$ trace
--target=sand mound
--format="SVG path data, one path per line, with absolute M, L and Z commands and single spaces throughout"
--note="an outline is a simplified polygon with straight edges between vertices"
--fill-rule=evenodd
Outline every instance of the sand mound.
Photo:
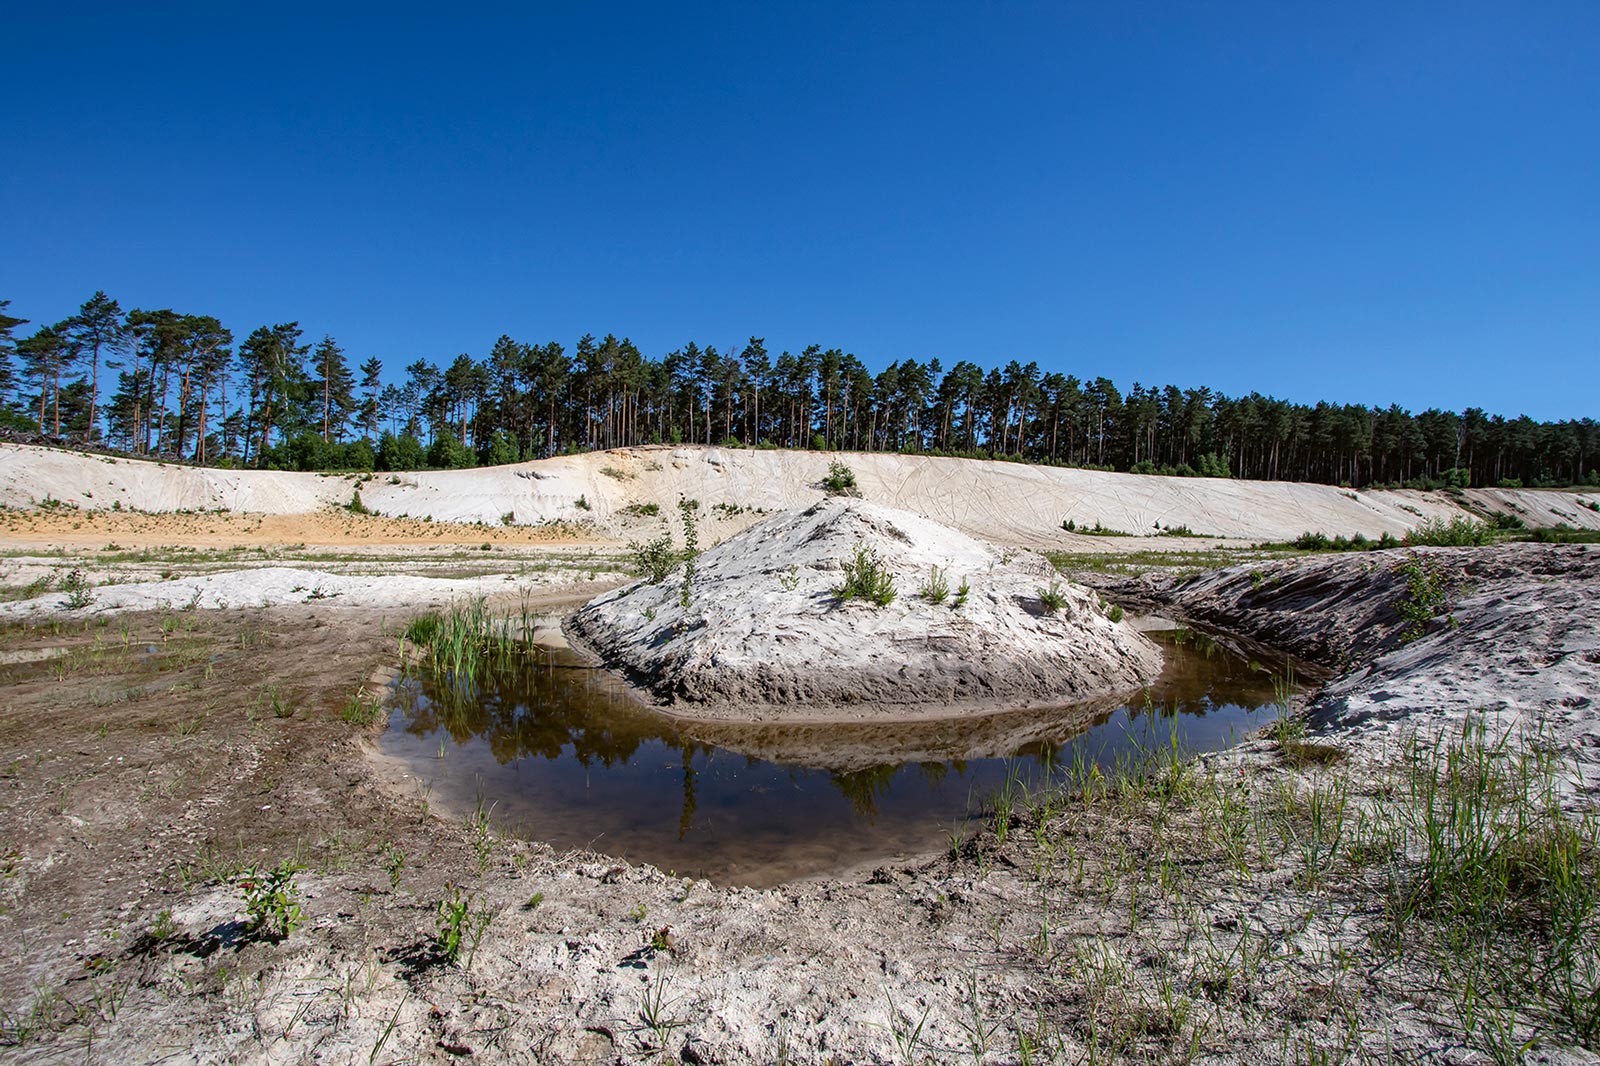
M 936 717 L 979 707 L 1074 702 L 1139 687 L 1155 676 L 1161 660 L 1159 649 L 1124 623 L 1111 621 L 1093 591 L 1058 583 L 1064 606 L 1051 612 L 1039 597 L 1056 576 L 1048 561 L 1028 551 L 1000 549 L 916 515 L 856 500 L 832 499 L 758 523 L 698 558 L 687 611 L 681 607 L 682 566 L 658 585 L 639 582 L 601 597 L 573 616 L 568 629 L 579 641 L 677 711 L 692 716 L 751 719 Z M 837 596 L 846 565 L 862 550 L 876 556 L 894 577 L 898 595 L 887 607 Z M 937 567 L 947 576 L 951 596 L 937 605 L 918 593 Z M 957 606 L 963 580 L 971 590 Z

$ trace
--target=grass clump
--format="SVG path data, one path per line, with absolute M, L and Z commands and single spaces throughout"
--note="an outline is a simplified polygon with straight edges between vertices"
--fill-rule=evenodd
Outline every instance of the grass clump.
M 362 689 L 352 696 L 340 710 L 340 717 L 346 723 L 358 728 L 366 728 L 378 720 L 382 713 L 382 703 Z
M 653 517 L 659 515 L 660 509 L 658 504 L 654 502 L 636 503 L 627 505 L 620 509 L 620 514 L 636 517 Z
M 1589 1050 L 1600 1048 L 1600 820 L 1592 809 L 1576 819 L 1561 810 L 1560 767 L 1545 745 L 1490 738 L 1484 719 L 1474 715 L 1459 732 L 1429 747 L 1415 743 L 1403 764 L 1394 831 L 1404 855 L 1414 856 L 1392 875 L 1387 917 L 1395 950 L 1427 953 L 1461 983 L 1462 1012 L 1468 1029 L 1483 1028 L 1473 1021 L 1514 1011 L 1542 1016 L 1543 1028 L 1556 1030 Z
M 919 595 L 928 602 L 935 605 L 943 604 L 950 597 L 950 590 L 947 573 L 937 566 L 932 566 L 928 580 L 919 588 Z
M 517 614 L 492 615 L 482 598 L 451 606 L 444 613 L 432 612 L 411 620 L 405 635 L 410 643 L 426 650 L 426 661 L 435 676 L 458 690 L 473 688 L 480 675 L 491 670 L 506 670 L 522 664 L 533 654 L 534 617 L 526 606 Z
M 841 600 L 864 599 L 882 608 L 895 600 L 897 594 L 894 575 L 875 551 L 864 545 L 857 545 L 853 559 L 844 562 L 844 581 L 833 591 Z

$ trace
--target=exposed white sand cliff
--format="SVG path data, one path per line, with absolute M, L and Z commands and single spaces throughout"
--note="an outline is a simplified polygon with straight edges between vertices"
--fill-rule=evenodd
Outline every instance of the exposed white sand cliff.
M 670 507 L 680 496 L 743 510 L 737 518 L 718 520 L 729 531 L 754 519 L 751 512 L 810 506 L 825 495 L 820 485 L 830 462 L 841 459 L 852 468 L 866 500 L 907 510 L 988 540 L 1031 547 L 1105 548 L 1104 540 L 1062 532 L 1063 520 L 1145 535 L 1184 525 L 1199 536 L 1282 541 L 1306 532 L 1400 536 L 1426 518 L 1447 519 L 1471 512 L 1515 514 L 1530 526 L 1600 527 L 1600 513 L 1587 507 L 1600 493 L 1486 489 L 1451 494 L 1408 491 L 1357 491 L 1316 484 L 1122 474 L 1011 463 L 880 453 L 837 453 L 665 446 L 621 449 L 483 469 L 382 474 L 360 482 L 356 475 L 202 469 L 0 443 L 0 505 L 27 508 L 49 499 L 88 510 L 119 508 L 153 512 L 224 510 L 276 515 L 308 513 L 348 503 L 358 486 L 364 506 L 380 515 L 500 525 L 508 514 L 518 525 L 560 520 L 590 522 L 598 533 L 627 537 L 643 524 L 624 509 L 642 503 Z M 1184 546 L 1182 539 L 1152 538 L 1151 546 Z

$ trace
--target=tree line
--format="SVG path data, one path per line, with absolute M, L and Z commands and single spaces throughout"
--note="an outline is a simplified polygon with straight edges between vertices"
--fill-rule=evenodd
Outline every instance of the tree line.
M 558 341 L 527 344 L 502 335 L 480 359 L 464 352 L 444 364 L 421 358 L 403 367 L 403 379 L 385 381 L 379 357 L 353 362 L 335 338 L 308 339 L 297 322 L 260 326 L 240 340 L 214 316 L 122 307 L 98 291 L 71 318 L 27 332 L 0 300 L 0 422 L 13 430 L 112 448 L 134 455 L 218 465 L 297 469 L 407 469 L 495 464 L 576 451 L 651 443 L 690 443 L 956 455 L 1146 473 L 1309 481 L 1353 485 L 1600 484 L 1595 461 L 1600 439 L 1594 418 L 1540 422 L 1524 416 L 1326 403 L 1300 404 L 1256 393 L 1234 397 L 1206 388 L 1134 385 L 1124 393 L 1107 377 L 1081 378 L 1015 360 L 986 369 L 975 362 L 901 359 L 874 373 L 858 356 L 818 345 L 771 354 L 760 337 L 722 349 L 692 342 L 652 359 L 625 337 L 584 335 L 570 349 Z

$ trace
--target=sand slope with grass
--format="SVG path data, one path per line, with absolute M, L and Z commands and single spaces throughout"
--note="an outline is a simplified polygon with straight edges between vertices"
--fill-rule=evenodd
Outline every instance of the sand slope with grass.
M 1144 600 L 1208 625 L 1261 640 L 1340 672 L 1318 692 L 1308 711 L 1313 726 L 1344 744 L 1368 748 L 1373 756 L 1395 749 L 1403 732 L 1434 739 L 1458 733 L 1470 716 L 1482 711 L 1495 737 L 1508 737 L 1513 747 L 1554 751 L 1582 770 L 1573 784 L 1579 791 L 1600 792 L 1600 714 L 1595 701 L 1600 688 L 1600 546 L 1521 544 L 1468 548 L 1425 548 L 1331 555 L 1227 568 L 1184 580 L 1166 574 L 1097 579 L 1111 597 Z
M 842 453 L 663 446 L 620 449 L 482 469 L 358 475 L 203 469 L 0 443 L 0 505 L 13 508 L 57 507 L 150 512 L 224 511 L 279 515 L 306 514 L 349 504 L 358 491 L 363 507 L 390 518 L 526 526 L 557 521 L 587 523 L 596 537 L 627 536 L 654 521 L 641 509 L 670 509 L 679 497 L 693 498 L 728 521 L 728 533 L 771 511 L 808 506 L 826 495 L 822 483 L 834 460 L 850 466 L 865 500 L 913 512 L 988 540 L 1030 547 L 1080 547 L 1104 540 L 1063 532 L 1063 521 L 1151 537 L 1150 544 L 1182 544 L 1162 531 L 1184 528 L 1200 536 L 1253 540 L 1289 540 L 1302 533 L 1400 535 L 1425 519 L 1448 519 L 1464 513 L 1515 515 L 1531 528 L 1558 524 L 1600 530 L 1600 512 L 1589 509 L 1600 493 L 1502 489 L 1460 492 L 1358 491 L 1312 484 L 1120 474 L 1013 463 L 874 453 Z

